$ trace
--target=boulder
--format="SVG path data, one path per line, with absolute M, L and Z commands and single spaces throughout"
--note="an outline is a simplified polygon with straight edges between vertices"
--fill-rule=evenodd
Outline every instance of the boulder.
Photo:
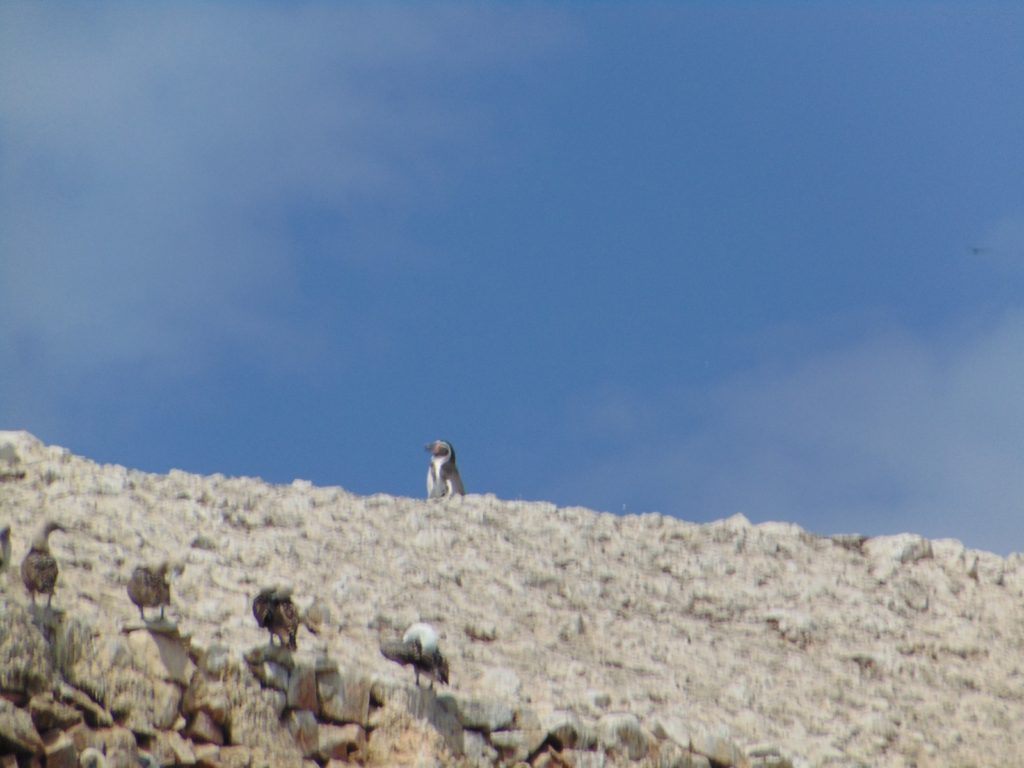
M 635 715 L 628 713 L 609 713 L 599 719 L 596 727 L 599 743 L 602 749 L 614 755 L 622 755 L 633 761 L 638 761 L 647 755 L 653 743 L 653 737 L 642 728 L 639 720 Z
M 194 742 L 222 746 L 225 742 L 224 732 L 208 711 L 200 709 L 190 717 L 183 734 Z
M 698 725 L 691 732 L 691 748 L 693 752 L 707 757 L 711 762 L 724 768 L 744 768 L 748 762 L 745 752 L 733 741 L 731 734 L 723 729 L 719 730 L 712 730 Z
M 150 753 L 159 766 L 191 766 L 197 763 L 196 757 L 192 749 L 192 745 L 176 732 L 172 731 L 160 731 L 155 734 L 150 743 Z
M 290 710 L 286 716 L 285 723 L 296 744 L 304 756 L 309 757 L 317 754 L 319 747 L 319 724 L 314 713 L 303 710 Z
M 46 768 L 79 768 L 78 756 L 71 738 L 63 732 L 55 730 L 49 732 L 44 739 L 44 758 Z
M 43 741 L 34 726 L 29 713 L 16 707 L 8 700 L 0 698 L 0 745 L 23 754 L 42 754 L 44 747 Z
M 218 725 L 222 726 L 227 722 L 230 709 L 230 703 L 224 681 L 212 679 L 203 673 L 193 675 L 189 685 L 184 693 L 182 703 L 182 711 L 187 715 L 193 715 L 201 711 L 207 713 Z
M 54 671 L 48 644 L 33 621 L 29 611 L 7 596 L 1 596 L 0 601 L 0 660 L 0 692 L 15 692 L 30 695 L 51 690 L 54 683 Z
M 338 724 L 355 723 L 365 727 L 368 723 L 372 681 L 362 676 L 341 673 L 337 671 L 327 671 L 317 675 L 316 682 L 320 711 L 324 719 Z
M 288 708 L 310 711 L 318 714 L 320 710 L 318 699 L 317 671 L 313 667 L 303 664 L 297 664 L 291 671 L 288 678 L 287 691 L 286 690 Z
M 487 733 L 512 728 L 515 714 L 511 706 L 503 702 L 488 700 L 481 700 L 453 694 L 446 694 L 439 697 L 447 709 L 454 711 L 461 725 L 466 729 L 480 731 Z
M 68 704 L 55 700 L 50 692 L 34 695 L 30 700 L 28 706 L 29 712 L 36 729 L 41 733 L 53 729 L 65 730 L 78 723 L 82 722 L 83 716 L 79 710 Z
M 366 753 L 367 741 L 365 730 L 359 724 L 351 723 L 343 726 L 321 724 L 319 730 L 319 740 L 318 755 L 321 760 L 341 760 L 351 763 L 362 761 Z
M 176 683 L 182 686 L 187 686 L 196 667 L 188 655 L 188 641 L 178 636 L 144 629 L 128 633 L 128 643 L 133 655 L 133 666 L 147 676 Z

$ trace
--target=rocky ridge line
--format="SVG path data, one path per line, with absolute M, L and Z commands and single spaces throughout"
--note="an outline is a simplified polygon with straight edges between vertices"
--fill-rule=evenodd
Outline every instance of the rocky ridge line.
M 1024 624 L 1020 556 L 1005 558 L 919 537 L 818 537 L 783 523 L 754 526 L 741 517 L 699 526 L 658 515 L 622 517 L 474 495 L 442 504 L 380 496 L 364 498 L 302 482 L 276 487 L 254 479 L 150 474 L 95 464 L 22 433 L 0 433 L 0 523 L 11 522 L 17 563 L 41 518 L 55 517 L 75 530 L 50 542 L 62 569 L 53 614 L 31 614 L 16 576 L 5 583 L 0 617 L 0 741 L 21 754 L 1 765 L 74 765 L 86 748 L 150 756 L 159 765 L 322 765 L 345 760 L 381 765 L 572 765 L 744 766 L 1013 764 L 1024 752 L 1016 724 L 1024 714 L 1020 653 Z M 438 625 L 453 671 L 450 691 L 421 691 L 377 653 L 377 642 L 417 619 Z M 186 572 L 174 583 L 171 616 L 186 635 L 141 625 L 123 590 L 132 566 L 169 557 L 186 562 Z M 297 654 L 268 648 L 247 607 L 253 593 L 268 581 L 291 586 L 317 635 L 302 629 Z

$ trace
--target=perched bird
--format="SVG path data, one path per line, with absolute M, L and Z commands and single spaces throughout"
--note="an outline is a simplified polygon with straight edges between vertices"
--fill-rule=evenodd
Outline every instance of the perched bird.
M 287 591 L 267 588 L 261 591 L 253 601 L 252 608 L 254 616 L 259 626 L 266 628 L 270 632 L 272 645 L 275 635 L 280 641 L 283 646 L 287 637 L 287 647 L 293 650 L 297 648 L 296 637 L 300 619 L 299 614 Z
M 141 619 L 146 622 L 144 607 L 160 607 L 160 619 L 164 620 L 164 607 L 170 605 L 170 586 L 167 577 L 172 565 L 167 561 L 163 561 L 154 567 L 144 566 L 139 566 L 135 568 L 127 585 L 127 593 L 132 602 L 138 607 Z M 176 566 L 173 570 L 176 574 L 181 572 L 181 568 Z
M 50 552 L 48 541 L 49 534 L 55 531 L 67 532 L 65 528 L 57 522 L 47 521 L 43 525 L 33 540 L 29 551 L 23 560 L 21 566 L 21 573 L 23 582 L 30 594 L 34 606 L 36 593 L 47 594 L 47 607 L 50 607 L 59 571 L 57 563 Z
M 5 525 L 0 530 L 0 575 L 9 567 L 11 559 L 10 525 Z
M 413 665 L 416 685 L 419 686 L 419 677 L 421 673 L 430 678 L 432 688 L 434 679 L 443 684 L 448 684 L 449 676 L 448 662 L 440 652 L 437 632 L 431 625 L 418 622 L 410 626 L 406 631 L 401 641 L 381 641 L 380 651 L 386 658 L 402 665 Z
M 425 446 L 426 450 L 432 453 L 432 457 L 427 476 L 427 482 L 428 498 L 447 498 L 457 494 L 464 495 L 465 491 L 456 462 L 455 450 L 451 444 L 442 440 L 438 440 Z

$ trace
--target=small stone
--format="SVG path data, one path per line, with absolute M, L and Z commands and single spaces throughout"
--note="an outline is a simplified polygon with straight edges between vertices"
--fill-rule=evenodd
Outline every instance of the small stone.
M 321 725 L 319 729 L 319 742 L 318 755 L 323 760 L 339 759 L 348 762 L 356 762 L 362 760 L 366 753 L 367 742 L 365 729 L 354 723 L 342 726 L 332 725 Z
M 316 681 L 320 710 L 324 719 L 340 724 L 355 723 L 364 726 L 368 725 L 372 681 L 367 678 L 340 673 L 336 671 L 330 671 L 317 675 Z
M 837 534 L 830 537 L 833 544 L 844 549 L 855 552 L 860 554 L 864 554 L 864 545 L 869 537 L 858 534 Z
M 810 615 L 799 611 L 784 609 L 777 609 L 769 612 L 766 616 L 766 623 L 780 634 L 782 638 L 804 650 L 815 641 L 819 633 L 817 624 Z
M 464 633 L 473 641 L 490 643 L 494 641 L 497 636 L 497 630 L 496 625 L 492 622 L 471 622 L 464 625 Z
M 311 711 L 315 713 L 319 713 L 319 707 L 317 691 L 317 673 L 313 667 L 301 664 L 293 668 L 289 676 L 287 692 L 287 706 L 291 708 Z
M 0 698 L 0 742 L 4 741 L 13 746 L 16 750 L 33 754 L 43 753 L 44 745 L 42 740 L 34 726 L 29 713 L 16 707 L 6 699 Z
M 208 536 L 201 534 L 195 537 L 194 537 L 190 544 L 192 548 L 208 551 L 215 551 L 217 547 L 215 540 Z
M 701 728 L 695 728 L 691 734 L 691 748 L 693 752 L 707 757 L 711 762 L 727 766 L 738 766 L 744 763 L 746 759 L 745 755 L 726 732 L 714 732 Z
M 33 696 L 29 702 L 29 712 L 36 728 L 40 733 L 53 729 L 65 730 L 78 723 L 82 722 L 83 717 L 80 711 L 69 705 L 55 700 L 50 692 Z
M 661 745 L 655 765 L 659 768 L 711 768 L 711 764 L 707 757 L 695 754 L 685 750 L 672 741 L 667 741 Z
M 217 678 L 223 675 L 230 665 L 232 660 L 232 656 L 230 648 L 226 646 L 217 644 L 213 644 L 202 654 L 200 659 L 199 664 L 204 673 L 210 677 Z
M 196 761 L 196 765 L 200 768 L 221 768 L 222 764 L 220 758 L 220 749 L 218 745 L 212 744 L 197 744 L 193 746 L 193 751 Z
M 204 710 L 199 710 L 192 717 L 185 728 L 184 735 L 194 741 L 222 746 L 225 742 L 223 731 L 214 719 L 211 714 Z
M 595 748 L 598 742 L 597 736 L 593 728 L 583 724 L 575 713 L 570 711 L 556 710 L 543 719 L 543 729 L 556 743 L 562 749 L 567 748 L 585 750 Z
M 905 545 L 900 554 L 899 559 L 900 563 L 913 563 L 921 560 L 934 558 L 934 554 L 931 541 L 917 536 L 915 540 L 911 541 Z
M 597 732 L 600 745 L 607 751 L 628 756 L 630 760 L 637 761 L 646 756 L 650 748 L 652 740 L 642 727 L 638 719 L 635 715 L 627 713 L 612 713 L 602 716 L 597 722 Z
M 329 606 L 317 596 L 303 614 L 307 626 L 313 631 L 317 633 L 322 632 L 325 627 L 331 625 L 331 614 Z
M 912 610 L 918 613 L 923 613 L 927 611 L 930 605 L 930 598 L 927 586 L 917 579 L 908 579 L 898 585 L 898 591 L 905 605 Z
M 106 756 L 109 764 L 108 768 L 115 768 L 119 766 L 130 766 L 134 768 L 137 764 L 138 748 L 134 734 L 125 727 L 116 725 L 108 728 L 92 729 L 82 725 L 78 725 L 69 730 L 68 734 L 72 739 L 76 749 L 80 754 L 87 748 L 93 748 Z
M 756 744 L 748 747 L 746 751 L 749 762 L 750 768 L 793 768 L 792 760 L 785 756 L 780 748 L 773 744 Z
M 58 690 L 61 700 L 71 705 L 82 713 L 87 724 L 94 727 L 104 728 L 112 726 L 114 722 L 112 714 L 103 707 L 96 703 L 85 693 L 65 684 L 61 684 Z
M 60 731 L 52 731 L 46 736 L 44 751 L 46 768 L 78 768 L 77 753 L 72 740 L 64 733 Z
M 150 747 L 151 754 L 161 766 L 190 766 L 196 764 L 196 758 L 190 744 L 179 733 L 158 731 L 153 738 Z
M 195 667 L 189 656 L 187 647 L 181 638 L 147 630 L 133 631 L 128 636 L 128 643 L 139 669 L 150 676 L 177 683 L 183 686 L 188 685 Z
M 302 710 L 291 710 L 286 717 L 285 724 L 295 741 L 304 756 L 309 757 L 315 755 L 319 748 L 319 724 L 313 712 Z
M 255 676 L 264 686 L 287 693 L 289 680 L 289 672 L 286 667 L 275 662 L 267 660 L 253 668 L 253 672 Z
M 482 731 L 487 733 L 510 728 L 514 721 L 514 711 L 512 707 L 502 702 L 472 699 L 454 695 L 442 695 L 438 699 L 450 701 L 458 719 L 463 727 L 471 730 Z
M 485 690 L 491 695 L 500 699 L 513 701 L 521 698 L 522 684 L 520 678 L 512 669 L 504 667 L 488 667 L 480 677 L 480 690 Z
M 498 752 L 489 742 L 484 734 L 473 731 L 468 731 L 464 733 L 463 744 L 463 754 L 470 764 L 476 766 L 492 766 L 497 764 Z
M 490 742 L 494 748 L 498 750 L 503 759 L 509 761 L 525 761 L 530 754 L 540 745 L 546 735 L 541 731 L 529 732 L 518 730 L 510 730 L 508 731 L 495 731 L 490 734 Z
M 185 691 L 182 702 L 182 709 L 185 714 L 192 715 L 199 711 L 206 711 L 217 724 L 223 726 L 227 721 L 231 706 L 225 684 L 219 680 L 212 680 L 203 674 L 194 674 L 189 686 Z
M 182 695 L 181 688 L 174 684 L 161 681 L 153 681 L 153 724 L 155 728 L 164 730 L 172 728 L 178 716 Z
M 249 768 L 252 764 L 252 757 L 250 749 L 245 746 L 228 746 L 220 749 L 218 754 L 221 768 Z

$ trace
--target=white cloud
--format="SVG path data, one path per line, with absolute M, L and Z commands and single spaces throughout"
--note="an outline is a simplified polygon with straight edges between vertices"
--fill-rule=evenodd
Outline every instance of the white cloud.
M 857 531 L 873 535 L 903 531 L 958 538 L 970 544 L 1002 552 L 1024 550 L 1024 473 L 1021 447 L 1024 443 L 1024 312 L 1014 312 L 986 326 L 928 339 L 893 333 L 805 361 L 788 370 L 759 370 L 735 379 L 697 406 L 674 400 L 661 404 L 666 426 L 647 434 L 644 448 L 638 439 L 618 467 L 603 466 L 586 480 L 595 497 L 621 498 L 631 511 L 653 509 L 691 519 L 710 519 L 742 511 L 754 520 L 790 520 L 822 533 Z M 699 426 L 682 438 L 665 434 L 681 421 L 672 412 L 701 412 Z
M 384 203 L 398 206 L 426 193 L 435 197 L 458 168 L 461 144 L 480 141 L 490 115 L 444 93 L 445 80 L 528 56 L 551 42 L 550 19 L 537 13 L 492 9 L 418 9 L 386 5 L 174 6 L 104 5 L 61 7 L 6 2 L 0 9 L 0 335 L 0 357 L 21 381 L 6 388 L 30 389 L 59 375 L 65 382 L 100 373 L 112 365 L 139 366 L 164 376 L 201 369 L 228 346 L 270 358 L 305 343 L 317 329 L 290 327 L 288 319 L 300 297 L 295 278 L 302 245 L 290 230 L 289 215 L 309 208 L 353 216 L 354 206 Z M 352 257 L 339 248 L 337 260 Z

